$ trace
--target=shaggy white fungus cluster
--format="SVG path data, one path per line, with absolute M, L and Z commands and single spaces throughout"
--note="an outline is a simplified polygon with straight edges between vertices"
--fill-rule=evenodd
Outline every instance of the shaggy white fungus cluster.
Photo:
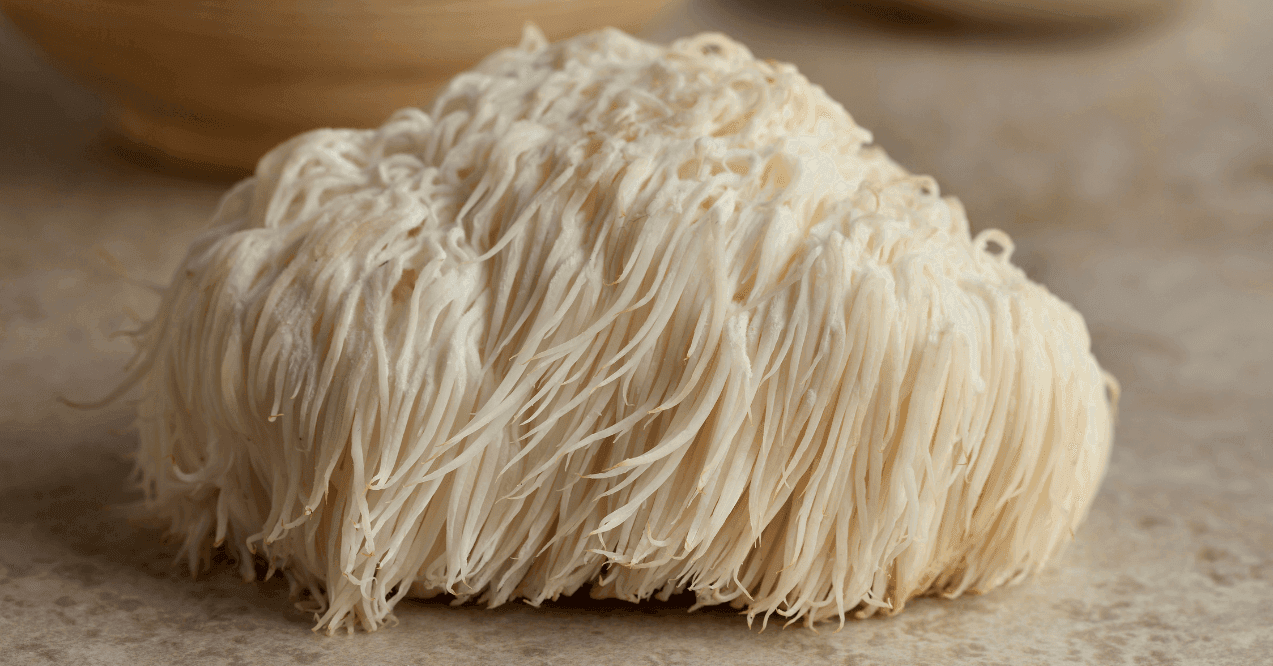
M 217 544 L 232 548 L 250 579 L 254 555 L 284 571 L 296 590 L 309 590 L 320 628 L 378 628 L 403 597 L 448 593 L 494 606 L 519 597 L 536 604 L 591 584 L 593 596 L 636 600 L 690 590 L 701 605 L 729 603 L 753 616 L 819 620 L 897 611 L 915 594 L 984 591 L 1033 572 L 1073 536 L 1103 475 L 1112 437 L 1110 401 L 1081 316 L 1009 263 L 1012 243 L 997 230 L 972 238 L 960 205 L 889 160 L 842 108 L 788 65 L 758 61 L 740 44 L 710 33 L 662 48 L 609 29 L 549 45 L 532 29 L 519 47 L 498 52 L 445 87 L 428 112 L 404 109 L 377 130 L 315 130 L 274 149 L 223 201 L 211 230 L 193 245 L 141 339 L 138 467 L 148 510 L 184 539 L 184 555 L 196 570 Z

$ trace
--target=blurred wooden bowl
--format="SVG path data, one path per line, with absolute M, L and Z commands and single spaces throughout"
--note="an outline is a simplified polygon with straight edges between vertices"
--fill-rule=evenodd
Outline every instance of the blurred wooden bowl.
M 13 23 L 59 63 L 107 98 L 115 128 L 129 140 L 178 161 L 250 170 L 268 149 L 296 133 L 317 127 L 366 127 L 378 125 L 399 107 L 427 105 L 437 87 L 494 50 L 517 43 L 526 20 L 534 21 L 552 41 L 606 25 L 634 31 L 672 0 L 159 0 L 0 0 L 0 6 Z

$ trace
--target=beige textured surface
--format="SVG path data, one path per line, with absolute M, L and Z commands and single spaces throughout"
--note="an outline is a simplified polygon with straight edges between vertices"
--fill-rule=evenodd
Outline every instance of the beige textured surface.
M 726 30 L 765 56 L 794 62 L 838 99 L 904 164 L 933 176 L 965 202 L 975 227 L 1000 226 L 1016 237 L 1018 262 L 1087 315 L 1098 357 L 1124 381 L 1122 418 L 1109 477 L 1073 547 L 1053 569 L 1017 587 L 953 601 L 920 600 L 897 618 L 850 623 L 839 633 L 798 630 L 748 632 L 742 619 L 722 610 L 685 615 L 681 606 L 567 602 L 540 609 L 511 605 L 494 611 L 415 602 L 399 606 L 400 627 L 372 634 L 326 638 L 309 633 L 310 619 L 290 608 L 282 582 L 243 585 L 224 562 L 195 581 L 169 566 L 173 552 L 154 532 L 128 525 L 109 505 L 127 500 L 128 405 L 81 413 L 59 405 L 53 398 L 99 396 L 118 375 L 130 347 L 106 336 L 154 306 L 154 295 L 114 273 L 102 250 L 140 280 L 162 282 L 226 185 L 155 175 L 126 163 L 100 145 L 98 104 L 59 76 L 0 24 L 0 664 L 550 663 L 721 664 L 1273 664 L 1273 79 L 1273 5 L 1257 0 L 1189 4 L 1172 19 L 1137 31 L 1109 32 L 1089 37 L 887 31 L 861 14 L 808 10 L 777 22 L 760 14 L 761 0 L 695 0 L 650 32 L 662 38 L 704 27 Z

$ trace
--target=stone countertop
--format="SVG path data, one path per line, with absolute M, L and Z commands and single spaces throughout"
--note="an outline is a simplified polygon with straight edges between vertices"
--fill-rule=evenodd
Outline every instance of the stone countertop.
M 396 629 L 329 638 L 310 633 L 311 618 L 292 608 L 281 580 L 245 585 L 224 561 L 194 580 L 170 564 L 176 551 L 155 532 L 128 524 L 115 506 L 134 497 L 126 490 L 133 439 L 127 402 L 94 411 L 74 411 L 55 399 L 100 397 L 120 376 L 132 348 L 109 334 L 145 317 L 157 302 L 147 285 L 163 282 L 227 185 L 149 172 L 120 157 L 100 139 L 101 104 L 57 73 L 0 19 L 0 653 L 3 664 L 558 664 L 1273 664 L 1273 163 L 1273 2 L 1197 1 L 1152 24 L 1097 31 L 1027 32 L 918 21 L 900 29 L 865 13 L 817 3 L 778 14 L 760 0 L 692 0 L 648 29 L 658 39 L 714 28 L 748 43 L 758 55 L 793 62 L 850 110 L 898 160 L 962 198 L 975 228 L 1000 227 L 1015 237 L 1017 263 L 1087 315 L 1098 359 L 1122 380 L 1124 395 L 1112 464 L 1089 518 L 1060 562 L 1023 584 L 974 598 L 916 600 L 899 616 L 823 628 L 752 631 L 731 611 L 710 610 L 687 615 L 681 606 L 569 600 L 535 609 L 515 603 L 493 610 L 423 601 L 400 604 Z

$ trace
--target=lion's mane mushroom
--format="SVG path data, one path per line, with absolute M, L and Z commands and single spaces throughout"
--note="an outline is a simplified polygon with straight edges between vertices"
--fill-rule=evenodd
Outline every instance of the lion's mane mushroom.
M 401 598 L 446 593 L 494 606 L 519 597 L 535 605 L 591 584 L 592 595 L 633 601 L 690 590 L 701 605 L 728 603 L 754 616 L 816 621 L 899 611 L 913 595 L 987 590 L 1035 571 L 1072 538 L 1104 474 L 1112 436 L 1112 400 L 1081 316 L 1009 262 L 1013 244 L 998 230 L 972 235 L 959 203 L 891 161 L 837 103 L 788 65 L 760 61 L 727 37 L 707 33 L 663 48 L 608 29 L 549 45 L 531 29 L 520 46 L 496 53 L 446 86 L 428 111 L 404 109 L 376 130 L 314 130 L 278 147 L 224 197 L 210 230 L 192 245 L 139 342 L 139 471 L 146 509 L 184 540 L 183 555 L 196 570 L 218 544 L 231 549 L 251 579 L 255 557 L 284 572 L 327 630 L 381 627 Z

